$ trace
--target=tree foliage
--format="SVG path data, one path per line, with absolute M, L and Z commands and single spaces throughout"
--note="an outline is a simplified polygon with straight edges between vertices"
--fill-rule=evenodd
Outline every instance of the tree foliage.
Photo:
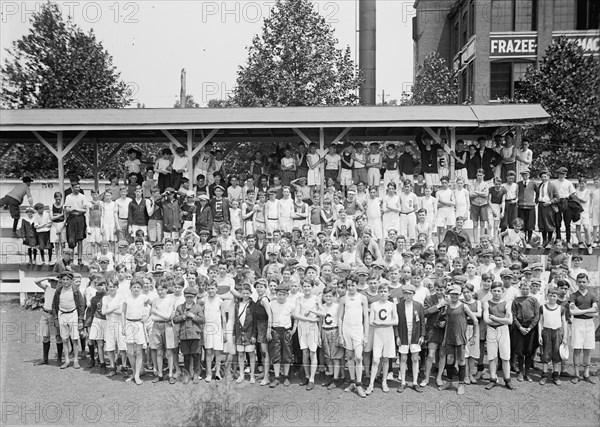
M 121 79 L 109 53 L 105 50 L 92 31 L 86 33 L 71 22 L 64 20 L 57 4 L 47 3 L 31 16 L 29 32 L 13 43 L 2 66 L 2 92 L 0 101 L 3 108 L 121 108 L 130 104 L 131 91 Z M 0 161 L 0 167 L 4 176 L 19 177 L 25 173 L 40 178 L 56 177 L 57 160 L 40 144 L 17 144 Z M 65 159 L 65 168 L 68 173 L 76 173 L 90 178 L 92 172 L 71 152 Z M 86 158 L 91 159 L 93 154 L 92 146 L 85 139 L 76 146 Z M 106 173 L 117 172 L 126 154 L 121 153 L 109 165 Z M 100 144 L 99 150 L 101 159 L 111 151 L 114 144 Z
M 200 108 L 200 104 L 196 102 L 193 95 L 187 93 L 185 103 L 185 107 L 183 108 Z M 181 100 L 177 99 L 174 105 L 174 108 L 180 108 L 180 101 Z
M 546 167 L 553 169 L 562 166 L 568 167 L 572 176 L 581 173 L 587 174 L 600 172 L 600 97 L 600 60 L 591 56 L 584 56 L 584 51 L 577 43 L 562 37 L 555 40 L 547 49 L 537 67 L 530 67 L 521 82 L 517 97 L 532 103 L 539 103 L 551 116 L 548 124 L 526 128 L 526 134 L 532 141 L 532 148 L 539 156 L 534 156 L 534 168 Z
M 402 104 L 407 105 L 432 105 L 457 104 L 458 100 L 458 73 L 449 68 L 444 59 L 437 52 L 433 52 L 426 56 L 422 64 L 418 65 L 414 83 L 412 89 L 412 96 L 407 96 L 403 94 Z
M 359 101 L 356 91 L 361 81 L 360 73 L 352 59 L 349 46 L 344 50 L 337 49 L 333 29 L 315 9 L 313 3 L 308 0 L 277 0 L 270 17 L 265 19 L 261 35 L 256 35 L 248 49 L 247 65 L 239 67 L 234 98 L 235 104 L 245 107 L 264 106 L 307 106 L 330 105 L 357 105 Z

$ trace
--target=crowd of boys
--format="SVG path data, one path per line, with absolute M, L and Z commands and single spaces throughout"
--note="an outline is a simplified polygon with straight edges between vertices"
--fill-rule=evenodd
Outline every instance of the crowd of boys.
M 563 344 L 574 351 L 572 382 L 590 381 L 590 355 L 595 346 L 593 318 L 598 315 L 597 297 L 588 289 L 589 275 L 581 266 L 582 255 L 571 253 L 571 217 L 579 215 L 584 234 L 578 243 L 591 251 L 598 221 L 594 208 L 600 201 L 600 179 L 592 193 L 585 188 L 585 178 L 577 191 L 566 178 L 566 169 L 558 169 L 559 179 L 550 183 L 548 171 L 542 171 L 540 183 L 530 181 L 527 141 L 517 150 L 509 132 L 494 150 L 483 137 L 467 149 L 461 140 L 455 152 L 425 136 L 399 149 L 395 144 L 345 145 L 339 154 L 334 145 L 322 156 L 314 144 L 293 148 L 282 145 L 266 161 L 260 152 L 252 159 L 247 176 L 227 175 L 221 153 L 202 150 L 194 167 L 195 184 L 188 182 L 185 150 L 164 149 L 153 168 L 143 169 L 134 149 L 124 168 L 125 186 L 114 176 L 103 192 L 91 191 L 91 201 L 82 195 L 76 178 L 63 206 L 59 197 L 50 218 L 50 228 L 61 212 L 69 248 L 63 250 L 55 267 L 58 277 L 37 281 L 45 293 L 43 363 L 48 363 L 51 337 L 56 337 L 60 367 L 79 366 L 78 353 L 89 355 L 92 367 L 97 364 L 111 378 L 119 372 L 139 385 L 145 372 L 154 374 L 153 382 L 163 381 L 164 370 L 169 383 L 230 378 L 273 387 L 290 385 L 291 366 L 299 368 L 300 384 L 312 391 L 320 371 L 326 374 L 321 384 L 329 389 L 342 388 L 366 398 L 377 384 L 387 393 L 389 380 L 398 380 L 398 393 L 410 386 L 417 393 L 434 381 L 439 388 L 452 387 L 464 395 L 466 385 L 481 382 L 487 360 L 486 389 L 496 386 L 500 368 L 506 388 L 513 389 L 511 370 L 519 381 L 532 382 L 535 356 L 540 351 L 543 373 L 539 382 L 560 385 L 566 369 Z M 73 247 L 81 264 L 83 240 L 94 245 L 88 287 L 81 289 L 81 277 L 73 271 Z M 546 264 L 532 263 L 521 252 L 533 245 L 536 220 L 542 235 L 541 246 L 554 248 Z M 462 228 L 469 217 L 473 222 L 473 238 Z M 564 242 L 559 236 L 562 221 L 567 231 Z M 36 230 L 43 220 L 29 220 Z M 456 178 L 455 188 L 451 188 L 449 174 Z

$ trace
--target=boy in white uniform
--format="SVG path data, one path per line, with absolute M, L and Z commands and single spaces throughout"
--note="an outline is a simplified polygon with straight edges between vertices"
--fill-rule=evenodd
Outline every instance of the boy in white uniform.
M 220 378 L 219 372 L 221 359 L 221 354 L 224 348 L 225 336 L 223 332 L 226 324 L 226 319 L 223 301 L 220 297 L 216 295 L 217 289 L 216 281 L 212 281 L 207 284 L 206 289 L 207 295 L 204 302 L 205 312 L 204 337 L 204 345 L 206 352 L 206 382 L 212 382 L 212 360 L 214 354 L 215 360 L 215 365 L 217 370 L 215 375 Z
M 363 347 L 366 345 L 367 338 L 369 335 L 368 304 L 367 299 L 363 294 L 357 293 L 357 285 L 355 281 L 349 281 L 347 284 L 347 294 L 340 299 L 340 305 L 338 313 L 338 325 L 342 332 L 339 343 L 345 347 L 347 355 L 349 372 L 352 383 L 344 391 L 356 391 L 359 396 L 365 398 L 366 394 L 362 387 L 363 362 L 362 364 Z
M 306 281 L 302 285 L 303 296 L 297 297 L 295 303 L 294 317 L 298 322 L 298 333 L 299 343 L 302 354 L 305 376 L 300 385 L 305 386 L 310 392 L 314 387 L 314 380 L 318 365 L 317 358 L 317 348 L 320 343 L 320 339 L 318 327 L 318 319 L 315 312 L 319 311 L 319 305 L 316 296 L 312 294 L 313 288 L 313 283 Z
M 378 373 L 380 360 L 382 364 L 382 391 L 385 393 L 389 392 L 387 381 L 389 366 L 388 360 L 395 357 L 394 330 L 392 328 L 398 324 L 398 320 L 396 306 L 393 302 L 389 301 L 389 286 L 381 283 L 378 287 L 379 300 L 372 303 L 369 315 L 369 323 L 373 330 L 373 347 L 370 383 L 365 393 L 368 395 L 373 392 L 375 379 Z
M 455 226 L 455 204 L 454 192 L 448 187 L 449 183 L 449 177 L 443 176 L 441 179 L 442 188 L 438 190 L 436 195 L 438 211 L 437 216 L 438 239 L 441 244 L 445 230 Z

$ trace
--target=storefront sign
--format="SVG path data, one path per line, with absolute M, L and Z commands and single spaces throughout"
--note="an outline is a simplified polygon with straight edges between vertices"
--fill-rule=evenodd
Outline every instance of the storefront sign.
M 562 32 L 560 33 L 554 32 L 552 36 L 554 40 L 555 39 L 561 36 L 565 36 L 569 41 L 575 41 L 578 45 L 582 47 L 585 55 L 596 55 L 600 54 L 600 34 L 596 31 L 591 33 L 584 31 L 582 32 Z
M 490 34 L 490 57 L 495 58 L 516 58 L 537 57 L 537 35 L 496 35 Z

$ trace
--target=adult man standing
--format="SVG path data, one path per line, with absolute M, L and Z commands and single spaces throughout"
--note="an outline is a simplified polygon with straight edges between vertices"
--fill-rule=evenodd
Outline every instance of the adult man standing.
M 471 218 L 473 222 L 473 230 L 474 244 L 478 245 L 480 240 L 480 236 L 487 234 L 486 224 L 488 221 L 489 203 L 488 205 L 489 187 L 488 183 L 484 181 L 485 171 L 482 169 L 477 169 L 477 177 L 473 184 L 470 192 Z
M 135 198 L 128 204 L 128 230 L 133 240 L 137 231 L 141 230 L 144 232 L 144 236 L 148 236 L 148 224 L 150 215 L 152 215 L 154 211 L 154 203 L 152 199 L 146 199 L 142 198 L 142 187 L 138 185 L 135 190 Z
M 575 193 L 576 191 L 572 183 L 566 179 L 566 177 L 568 170 L 566 167 L 562 167 L 557 170 L 558 178 L 554 183 L 558 193 L 558 210 L 555 214 L 556 238 L 560 240 L 560 231 L 561 223 L 564 219 L 567 247 L 569 249 L 573 249 L 570 242 L 571 236 L 571 216 L 568 203 L 569 196 Z
M 527 248 L 531 250 L 531 240 L 536 221 L 535 210 L 536 186 L 534 182 L 530 180 L 530 172 L 528 167 L 524 167 L 521 171 L 522 180 L 518 182 L 518 217 L 523 220 L 524 225 L 523 229 L 526 235 Z
M 494 169 L 499 163 L 501 159 L 500 155 L 492 149 L 486 147 L 486 143 L 487 141 L 485 137 L 481 136 L 477 140 L 479 148 L 471 159 L 470 157 L 470 161 L 475 163 L 477 169 L 484 169 L 484 181 L 491 181 L 494 177 Z
M 432 144 L 432 139 L 430 135 L 425 135 L 423 136 L 417 136 L 416 143 L 420 153 L 420 158 L 421 170 L 424 174 L 425 180 L 428 186 L 434 185 L 438 171 L 437 154 L 438 150 L 442 148 L 439 144 Z
M 550 173 L 547 169 L 540 172 L 540 177 L 543 181 L 536 187 L 536 197 L 535 201 L 538 206 L 538 226 L 541 233 L 543 241 L 541 247 L 545 247 L 551 243 L 553 234 L 556 229 L 555 222 L 555 214 L 556 204 L 558 201 L 558 192 L 553 183 L 549 182 Z
M 26 176 L 22 178 L 22 183 L 17 185 L 4 197 L 0 201 L 0 206 L 9 209 L 10 214 L 13 219 L 13 225 L 12 230 L 13 238 L 18 238 L 17 228 L 20 217 L 20 206 L 22 203 L 25 196 L 27 196 L 29 204 L 33 207 L 34 204 L 30 189 L 31 182 L 34 182 L 30 177 Z
M 69 247 L 73 249 L 77 246 L 78 262 L 79 266 L 83 264 L 83 246 L 82 242 L 86 236 L 86 224 L 85 215 L 87 211 L 87 202 L 85 197 L 80 191 L 80 186 L 79 182 L 76 182 L 71 185 L 72 193 L 66 196 L 64 207 L 67 216 L 66 223 L 67 242 Z

